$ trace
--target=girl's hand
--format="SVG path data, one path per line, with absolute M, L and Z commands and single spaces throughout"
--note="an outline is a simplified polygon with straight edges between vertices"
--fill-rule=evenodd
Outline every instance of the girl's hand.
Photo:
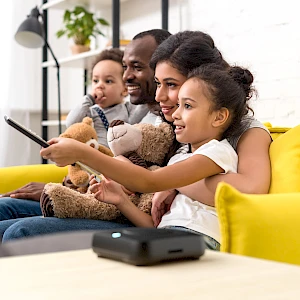
M 51 145 L 46 148 L 42 148 L 40 151 L 40 155 L 45 159 L 50 159 L 54 162 L 60 167 L 72 164 L 79 160 L 82 151 L 84 151 L 85 147 L 89 147 L 85 144 L 70 138 L 53 138 L 47 142 Z
M 178 191 L 174 190 L 166 190 L 168 191 L 156 192 L 154 195 L 152 201 L 152 206 L 151 213 L 153 221 L 155 227 L 157 227 L 161 221 L 162 216 L 167 212 L 169 211 L 172 203 Z
M 98 190 L 95 186 L 95 188 L 92 187 L 96 184 L 98 184 L 100 183 L 96 180 L 94 175 L 91 175 L 89 179 L 90 181 L 89 180 L 89 185 L 88 192 L 93 193 L 95 193 L 92 191 L 96 191 Z M 123 186 L 121 185 L 122 190 L 128 195 L 134 195 L 135 193 L 127 189 Z M 111 179 L 105 178 L 109 180 Z
M 90 187 L 90 191 L 94 194 L 95 198 L 100 201 L 103 202 L 116 205 L 117 207 L 122 204 L 126 201 L 128 200 L 128 196 L 124 191 L 122 186 L 111 179 L 106 178 L 99 183 L 95 183 Z

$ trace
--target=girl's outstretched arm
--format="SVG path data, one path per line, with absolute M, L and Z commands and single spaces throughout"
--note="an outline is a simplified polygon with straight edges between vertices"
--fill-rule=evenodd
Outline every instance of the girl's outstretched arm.
M 117 160 L 101 153 L 93 148 L 87 145 L 72 139 L 64 138 L 57 138 L 49 141 L 51 145 L 47 148 L 41 150 L 40 154 L 44 157 L 53 161 L 59 166 L 64 166 L 79 161 L 102 173 L 105 176 L 123 185 L 128 189 L 132 191 L 147 193 L 172 189 L 188 185 L 202 179 L 219 173 L 225 171 L 210 159 L 205 156 L 197 154 L 183 161 L 177 163 L 173 165 L 161 168 L 154 171 L 150 171 L 136 165 Z
M 271 168 L 269 154 L 269 148 L 271 141 L 270 136 L 264 129 L 258 128 L 251 128 L 244 133 L 240 139 L 237 147 L 238 159 L 238 173 L 230 173 L 223 175 L 216 175 L 205 179 L 186 187 L 180 188 L 179 191 L 193 199 L 208 205 L 214 206 L 214 197 L 216 188 L 219 182 L 223 181 L 228 183 L 243 193 L 257 194 L 264 193 L 268 193 L 271 177 Z

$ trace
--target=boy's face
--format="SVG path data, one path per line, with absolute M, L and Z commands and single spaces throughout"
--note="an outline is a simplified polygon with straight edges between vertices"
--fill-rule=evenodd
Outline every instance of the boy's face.
M 131 103 L 137 105 L 142 104 L 155 103 L 155 94 L 156 86 L 154 80 L 154 71 L 150 68 L 149 64 L 151 57 L 157 46 L 155 39 L 151 36 L 147 36 L 131 41 L 126 47 L 124 52 L 123 61 L 123 66 L 124 70 L 123 79 L 126 85 L 130 99 Z
M 110 106 L 122 103 L 123 100 L 127 93 L 124 83 L 122 79 L 123 71 L 122 65 L 120 63 L 110 60 L 104 60 L 97 63 L 94 68 L 92 72 L 92 95 L 95 99 L 95 103 L 99 105 L 102 108 L 106 108 Z

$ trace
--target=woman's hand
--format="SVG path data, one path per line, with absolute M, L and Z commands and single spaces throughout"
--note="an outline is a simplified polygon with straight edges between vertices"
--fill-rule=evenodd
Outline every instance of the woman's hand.
M 80 160 L 81 153 L 84 152 L 84 149 L 88 149 L 86 144 L 80 142 L 70 138 L 54 138 L 47 142 L 51 145 L 46 148 L 42 148 L 40 151 L 40 155 L 45 159 L 50 159 L 55 162 L 57 166 L 63 166 L 70 165 Z
M 154 223 L 154 225 L 156 228 L 159 224 L 163 215 L 170 210 L 171 205 L 178 191 L 174 190 L 166 190 L 168 191 L 156 192 L 154 195 L 152 201 L 152 207 L 151 211 L 152 219 Z

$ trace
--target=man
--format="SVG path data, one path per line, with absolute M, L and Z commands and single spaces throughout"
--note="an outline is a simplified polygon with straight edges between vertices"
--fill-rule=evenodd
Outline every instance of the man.
M 41 216 L 42 214 L 39 203 L 39 200 L 45 184 L 34 182 L 26 185 L 14 191 L 2 195 L 0 199 L 0 229 L 0 240 L 5 230 L 11 226 L 11 231 L 18 232 L 15 237 L 31 236 L 41 234 L 88 229 L 99 229 L 97 221 L 93 220 L 61 219 L 53 218 L 36 218 L 33 216 Z M 155 113 L 158 107 L 155 98 L 155 94 L 156 86 L 154 80 L 154 71 L 150 68 L 149 64 L 152 54 L 161 42 L 171 35 L 168 31 L 160 29 L 154 29 L 137 34 L 126 48 L 124 52 L 123 64 L 124 70 L 123 78 L 128 89 L 130 100 L 133 104 L 140 105 L 141 109 L 145 110 L 145 108 L 149 111 L 141 122 L 144 123 L 154 123 L 157 116 Z M 102 223 L 100 230 L 106 226 L 112 228 L 111 222 L 106 222 L 107 224 Z M 22 221 L 29 221 L 31 226 L 28 226 L 29 223 L 22 225 Z M 19 219 L 26 217 L 33 217 L 27 220 Z M 41 220 L 43 224 L 35 224 Z M 25 233 L 24 228 L 27 230 Z

